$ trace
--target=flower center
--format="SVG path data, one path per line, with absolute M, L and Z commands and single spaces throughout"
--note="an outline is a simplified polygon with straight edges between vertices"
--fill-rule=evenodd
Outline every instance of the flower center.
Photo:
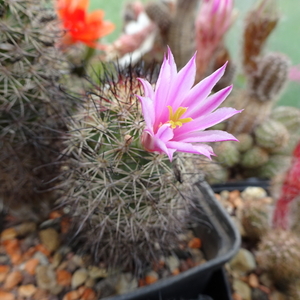
M 189 117 L 187 118 L 182 118 L 181 120 L 181 116 L 186 112 L 188 108 L 183 107 L 179 107 L 174 114 L 172 107 L 170 106 L 168 106 L 169 112 L 169 120 L 167 123 L 171 124 L 171 128 L 174 129 L 178 126 L 180 127 L 183 125 L 181 124 L 187 123 L 193 120 L 193 119 Z

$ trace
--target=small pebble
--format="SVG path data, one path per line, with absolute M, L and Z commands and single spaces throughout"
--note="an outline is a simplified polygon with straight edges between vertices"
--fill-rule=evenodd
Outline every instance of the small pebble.
M 35 232 L 37 227 L 36 223 L 32 222 L 24 222 L 19 225 L 15 226 L 15 231 L 16 229 L 17 236 L 22 237 L 27 235 L 27 234 Z
M 89 277 L 94 278 L 92 279 L 104 278 L 108 276 L 108 274 L 107 269 L 101 268 L 99 268 L 95 266 L 92 266 L 88 268 L 88 273 Z
M 39 236 L 43 245 L 51 252 L 55 251 L 59 248 L 60 244 L 60 240 L 58 232 L 54 229 L 52 228 L 48 228 L 43 230 L 42 229 L 39 233 Z
M 29 284 L 27 285 L 23 285 L 18 288 L 18 294 L 23 297 L 30 297 L 34 295 L 37 289 L 33 284 Z
M 3 300 L 15 300 L 16 298 L 14 294 L 12 293 L 1 290 L 0 291 L 0 299 Z
M 86 269 L 82 268 L 76 271 L 75 272 L 72 277 L 71 284 L 71 285 L 73 289 L 76 288 L 84 283 L 88 277 L 88 273 Z
M 42 289 L 48 290 L 48 291 L 55 287 L 57 284 L 56 279 L 56 275 L 52 267 L 44 265 L 41 265 L 36 268 L 36 278 L 38 287 Z
M 17 237 L 17 233 L 14 227 L 9 227 L 11 228 L 4 229 L 1 234 L 1 241 L 4 241 L 14 239 Z
M 259 281 L 257 276 L 256 275 L 252 273 L 252 275 L 251 273 L 248 277 L 248 282 L 249 286 L 253 288 L 257 288 L 259 285 Z
M 16 286 L 22 281 L 23 277 L 22 273 L 19 271 L 12 271 L 12 272 L 8 274 L 4 282 L 3 288 L 7 290 L 10 290 Z

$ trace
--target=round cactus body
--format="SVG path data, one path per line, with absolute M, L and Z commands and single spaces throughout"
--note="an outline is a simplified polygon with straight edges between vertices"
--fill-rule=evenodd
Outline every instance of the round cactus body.
M 254 141 L 253 142 L 253 138 L 250 134 L 244 133 L 242 133 L 236 136 L 239 142 L 235 144 L 239 152 L 244 152 L 250 149 L 253 145 Z
M 248 89 L 251 96 L 263 102 L 266 101 L 273 101 L 277 100 L 279 95 L 286 83 L 288 78 L 289 69 L 290 63 L 288 57 L 280 53 L 269 53 L 263 58 L 258 60 L 258 68 L 256 72 L 252 74 L 249 78 L 249 85 Z
M 216 158 L 219 163 L 230 168 L 238 163 L 240 158 L 240 154 L 236 146 L 236 142 L 227 141 L 225 142 L 219 143 L 214 149 L 217 156 Z
M 241 160 L 241 164 L 243 167 L 250 168 L 256 168 L 261 166 L 265 164 L 268 160 L 269 156 L 267 152 L 263 149 L 257 146 L 254 146 L 254 147 L 245 152 L 242 156 Z
M 256 143 L 261 147 L 267 149 L 271 152 L 274 152 L 286 146 L 289 140 L 289 133 L 285 126 L 281 123 L 270 119 L 256 127 L 255 131 L 254 132 Z
M 70 128 L 70 140 L 65 153 L 75 158 L 71 176 L 74 182 L 73 189 L 67 199 L 74 211 L 76 228 L 84 240 L 83 247 L 87 250 L 92 252 L 96 261 L 105 261 L 109 267 L 119 266 L 123 269 L 134 267 L 138 269 L 154 259 L 158 259 L 162 252 L 176 246 L 178 242 L 178 234 L 183 232 L 189 211 L 189 197 L 183 198 L 181 192 L 187 193 L 186 176 L 191 175 L 183 170 L 179 155 L 171 164 L 167 156 L 148 152 L 141 148 L 140 140 L 144 126 L 143 118 L 139 102 L 135 94 L 141 94 L 139 82 L 126 74 L 119 74 L 118 79 L 106 82 L 100 87 L 95 88 L 94 92 L 89 94 L 85 108 L 77 115 L 72 118 L 73 122 Z
M 289 231 L 279 230 L 273 230 L 268 232 L 263 238 L 260 243 L 258 247 L 258 251 L 256 255 L 257 260 L 262 269 L 267 271 L 276 284 L 282 286 L 280 287 L 285 287 L 299 278 L 300 274 L 300 240 L 297 235 Z
M 242 224 L 245 231 L 247 237 L 254 240 L 260 240 L 266 233 L 270 228 L 271 221 L 270 218 L 270 206 L 267 204 L 255 199 L 251 199 L 244 202 L 242 213 Z
M 283 124 L 287 129 L 290 133 L 299 132 L 300 128 L 300 109 L 296 108 L 297 107 L 281 106 L 277 106 L 272 110 L 271 117 L 272 119 L 277 121 Z

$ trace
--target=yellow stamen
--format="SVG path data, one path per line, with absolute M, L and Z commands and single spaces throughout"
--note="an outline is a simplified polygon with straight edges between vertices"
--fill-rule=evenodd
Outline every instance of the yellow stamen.
M 168 123 L 172 124 L 171 125 L 171 128 L 174 129 L 178 126 L 181 127 L 183 123 L 187 123 L 193 120 L 192 118 L 188 117 L 189 118 L 184 118 L 180 119 L 181 116 L 186 112 L 188 108 L 183 107 L 179 107 L 174 114 L 172 107 L 170 106 L 168 106 L 169 112 L 169 119 Z

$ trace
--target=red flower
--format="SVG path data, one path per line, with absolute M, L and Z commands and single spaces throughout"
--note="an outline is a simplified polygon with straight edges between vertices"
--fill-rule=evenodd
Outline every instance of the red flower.
M 63 28 L 67 31 L 63 41 L 63 45 L 68 45 L 73 44 L 79 42 L 83 43 L 92 48 L 102 48 L 97 42 L 98 39 L 112 32 L 115 28 L 114 24 L 108 21 L 103 21 L 104 13 L 102 10 L 97 10 L 88 14 L 88 10 L 89 0 L 57 0 L 57 12 L 59 17 L 62 22 Z

